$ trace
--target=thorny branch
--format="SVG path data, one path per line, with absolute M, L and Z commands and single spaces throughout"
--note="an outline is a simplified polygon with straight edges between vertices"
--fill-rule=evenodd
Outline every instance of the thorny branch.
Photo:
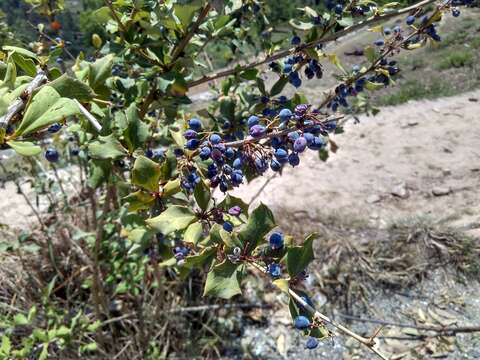
M 264 58 L 242 66 L 236 66 L 235 68 L 229 69 L 213 74 L 204 76 L 187 84 L 188 88 L 191 88 L 210 81 L 239 73 L 246 70 L 257 67 L 270 62 L 289 56 L 292 52 L 296 52 L 308 49 L 323 44 L 334 41 L 350 33 L 360 29 L 366 26 L 372 25 L 378 22 L 387 20 L 396 16 L 407 13 L 436 1 L 437 0 L 423 0 L 413 5 L 383 15 L 376 16 L 348 27 L 327 37 L 322 37 L 318 39 L 291 49 L 282 50 L 274 54 L 267 56 Z
M 388 357 L 387 357 L 377 349 L 377 344 L 375 340 L 375 336 L 368 338 L 363 337 L 350 330 L 344 326 L 338 323 L 332 319 L 316 310 L 311 306 L 301 297 L 292 289 L 289 286 L 288 292 L 290 296 L 315 318 L 319 319 L 329 324 L 337 329 L 344 334 L 353 338 L 370 349 L 374 353 L 384 360 L 388 360 Z M 260 265 L 256 263 L 252 262 L 250 264 L 263 273 L 267 273 L 266 269 Z

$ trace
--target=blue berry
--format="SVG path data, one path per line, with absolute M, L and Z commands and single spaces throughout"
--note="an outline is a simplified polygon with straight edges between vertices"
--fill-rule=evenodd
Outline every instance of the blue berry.
M 53 148 L 48 148 L 45 153 L 45 158 L 50 162 L 57 162 L 59 158 L 59 155 L 57 150 Z
M 231 222 L 227 221 L 226 220 L 223 224 L 223 229 L 228 232 L 232 232 L 233 230 L 233 224 Z
M 457 8 L 453 8 L 452 11 L 452 16 L 455 17 L 459 17 L 460 15 L 460 10 Z
M 305 346 L 306 348 L 311 350 L 317 348 L 319 344 L 319 343 L 318 339 L 313 337 L 309 337 L 309 339 L 307 341 Z
M 284 67 L 283 71 L 287 74 L 287 73 L 291 73 L 292 69 L 292 64 L 285 64 Z
M 275 172 L 276 172 L 280 171 L 282 167 L 281 163 L 274 159 L 272 159 L 270 163 L 270 168 Z
M 195 130 L 189 129 L 185 131 L 183 135 L 185 139 L 193 139 L 197 137 L 197 132 Z
M 280 277 L 281 275 L 281 267 L 279 264 L 275 263 L 272 263 L 268 265 L 267 270 L 270 275 L 275 278 Z
M 390 35 L 392 32 L 391 28 L 387 27 L 386 26 L 383 30 L 384 34 L 386 35 Z
M 243 174 L 241 170 L 236 170 L 232 172 L 231 176 L 231 180 L 234 185 L 240 185 L 243 181 Z
M 324 139 L 320 137 L 315 136 L 312 141 L 312 142 L 308 147 L 313 150 L 319 150 L 323 148 L 326 144 Z
M 186 148 L 190 150 L 195 150 L 200 144 L 200 140 L 196 139 L 191 139 L 186 142 L 185 147 Z
M 299 157 L 297 153 L 291 153 L 288 157 L 288 161 L 290 165 L 294 167 L 299 165 L 300 161 Z
M 221 139 L 220 135 L 216 134 L 212 134 L 210 137 L 210 142 L 215 145 L 219 144 L 221 142 L 222 138 Z
M 61 57 L 57 57 L 59 58 L 56 58 L 56 62 L 59 64 L 62 64 L 63 63 L 63 59 Z
M 229 159 L 233 158 L 235 155 L 235 150 L 233 148 L 229 147 L 227 148 L 226 148 L 225 152 L 225 156 Z
M 285 122 L 289 120 L 291 118 L 292 114 L 291 110 L 287 109 L 282 109 L 279 113 L 280 120 L 281 122 Z
M 300 315 L 301 316 L 297 316 L 294 321 L 294 325 L 296 329 L 301 330 L 307 329 L 310 325 L 310 322 L 308 318 L 304 316 Z
M 294 45 L 299 45 L 301 42 L 301 40 L 299 36 L 293 36 L 291 39 L 291 44 Z
M 257 138 L 263 136 L 266 132 L 266 128 L 262 125 L 255 125 L 251 127 L 249 133 L 252 137 Z
M 239 206 L 234 206 L 228 210 L 228 213 L 233 216 L 239 216 L 241 214 L 242 210 Z
M 202 147 L 200 150 L 200 154 L 199 154 L 201 159 L 204 160 L 206 160 L 210 157 L 211 151 L 212 150 L 208 147 Z
M 197 131 L 197 132 L 201 130 L 202 128 L 202 124 L 200 120 L 196 118 L 192 118 L 189 122 L 188 124 L 189 124 L 190 129 Z
M 55 133 L 59 131 L 62 127 L 62 125 L 58 123 L 57 123 L 50 125 L 47 130 L 47 131 L 51 133 Z
M 303 135 L 303 136 L 305 139 L 307 143 L 307 146 L 311 144 L 313 142 L 314 136 L 313 134 L 309 132 L 305 132 Z
M 237 158 L 233 161 L 232 166 L 236 169 L 241 169 L 242 167 L 242 162 L 241 158 Z
M 383 46 L 384 44 L 384 40 L 382 39 L 378 39 L 373 43 L 377 46 Z
M 183 156 L 184 153 L 182 149 L 178 148 L 175 148 L 174 151 L 174 155 L 177 157 Z
M 300 136 L 300 133 L 297 131 L 292 131 L 287 134 L 287 138 L 291 141 L 293 142 L 297 140 Z
M 341 15 L 343 11 L 343 6 L 341 4 L 337 4 L 334 9 L 334 10 L 336 14 Z
M 275 232 L 270 235 L 269 240 L 270 247 L 274 250 L 282 248 L 284 244 L 284 237 L 283 233 L 279 232 Z
M 415 16 L 411 15 L 407 17 L 406 20 L 407 25 L 412 25 L 413 23 L 414 25 L 415 19 L 416 21 Z
M 280 163 L 285 163 L 287 160 L 288 162 L 288 153 L 285 149 L 281 148 L 279 148 L 275 150 L 274 154 L 276 158 Z
M 307 146 L 307 142 L 306 138 L 302 136 L 303 137 L 299 137 L 294 143 L 293 148 L 295 152 L 299 153 L 303 152 L 306 148 Z
M 80 151 L 78 148 L 74 148 L 70 150 L 70 154 L 73 156 L 78 156 Z

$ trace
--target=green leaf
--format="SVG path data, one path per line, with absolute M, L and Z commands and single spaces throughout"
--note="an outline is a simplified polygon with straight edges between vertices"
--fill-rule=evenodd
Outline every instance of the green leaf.
M 159 215 L 159 216 L 152 218 L 146 220 L 147 224 L 157 231 L 167 235 L 175 231 L 183 230 L 191 223 L 196 219 L 195 214 L 187 207 L 176 205 L 172 205 Z
M 24 71 L 26 75 L 33 77 L 35 76 L 37 72 L 36 67 L 34 62 L 31 58 L 22 56 L 22 55 L 16 52 L 13 52 L 11 56 L 12 58 L 19 67 Z
M 160 165 L 144 156 L 139 156 L 135 161 L 132 173 L 132 184 L 137 185 L 147 190 L 154 192 L 158 192 L 159 183 L 160 175 Z
M 111 18 L 111 13 L 110 9 L 106 6 L 104 6 L 94 11 L 89 14 L 89 20 L 90 20 L 95 23 L 99 24 L 103 24 L 108 22 Z
M 245 70 L 241 74 L 240 72 L 240 77 L 247 80 L 254 80 L 257 78 L 258 70 L 254 68 L 253 68 Z
M 376 83 L 368 81 L 365 84 L 365 88 L 372 91 L 381 89 L 385 87 L 385 84 L 381 83 Z
M 130 194 L 122 199 L 129 203 L 128 211 L 133 212 L 140 210 L 149 209 L 155 199 L 153 195 L 147 192 L 140 190 Z
M 314 26 L 315 25 L 311 22 L 303 22 L 296 19 L 291 19 L 289 22 L 290 25 L 296 29 L 304 31 L 312 29 Z
M 34 59 L 38 61 L 38 58 L 36 54 L 28 50 L 21 48 L 13 46 L 3 46 L 2 49 L 9 52 L 15 52 L 24 56 L 25 57 Z
M 287 279 L 278 279 L 273 281 L 273 284 L 277 287 L 282 291 L 288 294 L 289 292 L 289 284 Z
M 85 345 L 82 345 L 80 348 L 80 352 L 92 352 L 96 350 L 97 350 L 98 347 L 96 342 L 91 342 Z
M 285 86 L 288 82 L 288 78 L 285 76 L 283 76 L 279 78 L 272 87 L 270 91 L 270 96 L 275 96 L 281 93 Z
M 143 145 L 148 138 L 149 137 L 148 126 L 147 124 L 140 120 L 137 110 L 136 106 L 133 102 L 129 107 L 126 112 L 127 126 L 123 133 L 124 139 L 126 143 L 130 153 L 131 153 L 136 149 L 143 146 Z
M 199 5 L 186 5 L 176 4 L 173 6 L 174 12 L 173 10 L 174 14 L 179 21 L 182 26 L 182 29 L 187 29 L 190 24 L 192 21 L 196 11 L 199 9 Z
M 234 264 L 227 260 L 224 261 L 224 262 L 218 265 L 214 266 L 207 276 L 204 291 L 204 296 L 216 296 L 224 299 L 228 299 L 238 294 L 241 294 L 240 284 L 241 278 L 241 269 L 243 265 Z
M 0 358 L 5 359 L 9 358 L 9 356 L 11 349 L 11 343 L 10 339 L 7 335 L 3 335 L 2 337 L 2 341 L 0 347 Z
M 264 239 L 268 232 L 275 227 L 275 223 L 273 214 L 269 208 L 265 204 L 260 204 L 250 215 L 247 223 L 238 234 L 240 240 L 242 244 L 246 245 L 248 242 L 248 253 L 252 250 L 256 248 Z
M 49 86 L 45 86 L 34 96 L 26 111 L 21 123 L 16 131 L 16 135 L 26 135 L 48 126 L 56 122 L 59 122 L 69 116 L 71 116 L 81 113 L 76 103 L 71 99 L 65 98 L 61 98 L 56 90 Z
M 164 185 L 163 190 L 162 196 L 165 197 L 171 196 L 181 191 L 181 184 L 180 179 L 176 179 L 174 180 L 170 180 Z
M 90 70 L 89 73 L 89 83 L 92 88 L 95 89 L 103 85 L 106 79 L 111 76 L 111 70 L 113 65 L 114 55 L 110 54 L 106 56 L 97 60 L 92 64 L 89 65 Z
M 309 263 L 314 259 L 313 246 L 313 241 L 317 234 L 310 234 L 305 240 L 302 246 L 296 246 L 288 248 L 286 261 L 287 265 L 287 271 L 291 277 L 298 275 L 301 271 L 305 270 Z
M 30 324 L 26 316 L 20 313 L 14 316 L 14 324 L 17 326 L 22 326 Z
M 209 187 L 202 181 L 200 181 L 196 186 L 194 190 L 194 196 L 197 203 L 200 208 L 204 211 L 207 211 L 211 196 L 211 191 Z
M 376 61 L 377 57 L 377 55 L 375 49 L 371 46 L 367 46 L 364 50 L 364 54 L 367 59 L 370 63 L 374 63 Z
M 99 136 L 98 139 L 89 144 L 88 149 L 89 154 L 92 158 L 101 159 L 114 159 L 122 157 L 126 154 L 126 151 L 118 140 L 112 134 L 108 136 Z
M 345 27 L 349 27 L 353 25 L 353 18 L 351 17 L 342 17 L 341 19 L 337 20 L 337 22 L 340 26 Z
M 38 155 L 41 151 L 41 147 L 31 142 L 17 141 L 8 141 L 7 144 L 17 153 L 23 156 L 33 156 Z
M 63 75 L 53 81 L 49 83 L 49 86 L 55 89 L 58 93 L 67 98 L 76 99 L 81 102 L 87 102 L 94 98 L 95 94 L 93 90 L 89 86 L 83 82 L 77 79 L 71 77 L 64 73 Z
M 43 344 L 42 350 L 38 358 L 38 360 L 46 360 L 48 357 L 48 351 L 49 343 L 47 342 Z
M 185 232 L 184 237 L 184 242 L 188 242 L 192 243 L 196 245 L 201 238 L 202 237 L 203 229 L 202 224 L 199 222 L 195 222 L 191 224 L 190 224 Z
M 328 54 L 328 58 L 330 62 L 334 65 L 340 70 L 344 73 L 345 73 L 345 71 L 339 59 L 335 53 L 331 53 L 333 54 Z

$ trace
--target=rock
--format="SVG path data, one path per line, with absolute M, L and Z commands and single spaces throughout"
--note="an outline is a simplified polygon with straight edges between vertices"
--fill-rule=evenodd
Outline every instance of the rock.
M 366 200 L 367 203 L 372 204 L 380 202 L 382 199 L 379 195 L 375 194 L 368 196 Z
M 444 187 L 438 186 L 439 187 L 434 187 L 432 190 L 432 194 L 435 196 L 443 196 L 448 195 L 451 191 L 452 190 L 448 187 Z
M 406 183 L 402 183 L 396 186 L 392 189 L 391 194 L 395 196 L 403 199 L 408 198 L 409 194 L 409 192 Z

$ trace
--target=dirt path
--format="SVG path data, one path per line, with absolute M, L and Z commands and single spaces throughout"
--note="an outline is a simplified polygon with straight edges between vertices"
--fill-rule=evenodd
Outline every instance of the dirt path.
M 337 154 L 332 154 L 324 164 L 313 151 L 302 154 L 300 167 L 294 169 L 287 167 L 282 176 L 275 176 L 271 173 L 240 188 L 234 194 L 254 203 L 263 202 L 272 207 L 280 218 L 285 211 L 299 218 L 307 217 L 313 222 L 335 214 L 375 223 L 381 226 L 406 217 L 432 217 L 436 221 L 444 221 L 480 236 L 480 115 L 480 90 L 458 96 L 430 101 L 411 102 L 401 106 L 384 108 L 376 117 L 362 116 L 358 125 L 351 121 L 347 124 L 345 133 L 332 137 L 339 146 Z M 252 199 L 262 187 L 268 181 L 260 195 Z

